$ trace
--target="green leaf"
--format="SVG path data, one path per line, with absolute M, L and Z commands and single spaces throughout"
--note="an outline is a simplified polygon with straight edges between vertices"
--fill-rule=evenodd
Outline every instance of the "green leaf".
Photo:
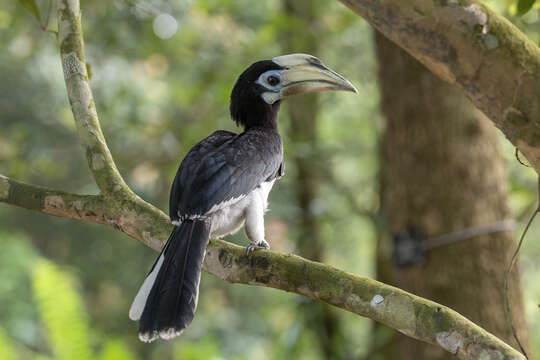
M 533 6 L 535 4 L 536 0 L 518 0 L 517 9 L 517 14 L 519 15 L 523 15 L 527 13 Z
M 39 9 L 37 5 L 35 0 L 19 0 L 22 5 L 34 15 L 38 22 L 40 22 L 40 18 Z

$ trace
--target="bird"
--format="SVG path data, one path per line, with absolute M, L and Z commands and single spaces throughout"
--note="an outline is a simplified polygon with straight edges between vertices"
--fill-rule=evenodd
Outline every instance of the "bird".
M 356 89 L 347 79 L 325 66 L 317 57 L 307 54 L 289 54 L 255 62 L 240 75 L 231 92 L 229 109 L 231 118 L 244 130 L 238 134 L 230 131 L 218 130 L 196 144 L 183 159 L 175 176 L 170 193 L 169 214 L 174 227 L 166 243 L 135 297 L 129 312 L 130 319 L 139 321 L 138 338 L 144 342 L 151 342 L 159 338 L 168 340 L 181 334 L 193 320 L 198 300 L 201 271 L 207 245 L 211 237 L 220 238 L 237 231 L 244 225 L 246 235 L 251 242 L 246 249 L 247 255 L 258 249 L 270 249 L 264 230 L 264 215 L 267 209 L 269 193 L 275 181 L 285 175 L 282 139 L 278 131 L 278 114 L 281 101 L 289 96 L 306 93 L 328 91 L 348 91 L 357 93 Z

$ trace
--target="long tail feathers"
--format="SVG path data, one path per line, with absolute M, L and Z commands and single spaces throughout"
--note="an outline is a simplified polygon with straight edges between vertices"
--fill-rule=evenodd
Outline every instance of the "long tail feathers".
M 130 309 L 129 316 L 132 320 L 139 320 L 139 337 L 141 341 L 150 342 L 158 338 L 169 339 L 179 335 L 192 322 L 197 304 L 202 264 L 209 239 L 209 224 L 201 220 L 187 220 L 173 230 L 163 250 L 136 296 Z

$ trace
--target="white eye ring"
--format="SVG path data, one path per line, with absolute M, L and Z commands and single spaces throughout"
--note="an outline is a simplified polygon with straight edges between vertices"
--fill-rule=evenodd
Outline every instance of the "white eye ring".
M 279 70 L 270 70 L 260 75 L 260 76 L 256 82 L 261 85 L 268 89 L 273 91 L 278 90 L 282 82 L 282 76 Z

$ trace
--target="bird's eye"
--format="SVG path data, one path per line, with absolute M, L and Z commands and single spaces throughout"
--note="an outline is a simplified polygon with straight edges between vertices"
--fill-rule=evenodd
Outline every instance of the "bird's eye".
M 263 87 L 266 91 L 275 92 L 279 92 L 281 84 L 283 80 L 279 70 L 270 70 L 261 74 L 255 82 Z
M 267 83 L 272 86 L 275 86 L 279 84 L 280 82 L 280 78 L 274 75 L 271 75 L 267 77 Z

